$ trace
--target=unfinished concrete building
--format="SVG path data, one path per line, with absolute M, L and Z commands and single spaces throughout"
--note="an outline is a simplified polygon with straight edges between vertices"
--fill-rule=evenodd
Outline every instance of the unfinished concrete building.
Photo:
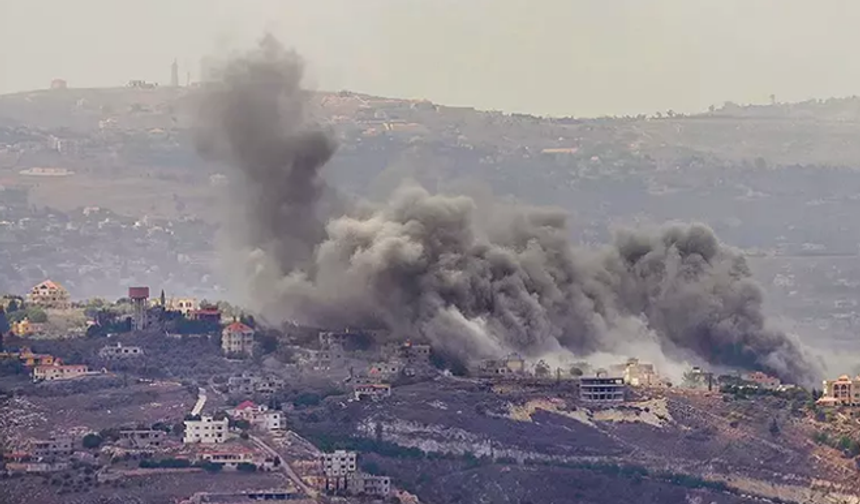
M 351 334 L 348 332 L 340 332 L 324 331 L 319 333 L 320 350 L 317 359 L 317 363 L 320 368 L 327 369 L 341 367 L 345 359 L 345 346 Z
M 58 436 L 43 440 L 33 440 L 30 444 L 30 451 L 32 455 L 40 459 L 53 459 L 70 457 L 74 452 L 74 438 L 67 436 Z
M 611 367 L 610 372 L 615 375 L 622 376 L 625 384 L 635 387 L 654 387 L 661 384 L 660 378 L 653 365 L 648 363 L 643 363 L 637 358 L 629 358 L 625 363 Z
M 380 476 L 372 475 L 361 472 L 356 472 L 347 477 L 347 492 L 354 495 L 364 495 L 380 497 L 386 497 L 390 494 L 391 488 L 391 484 L 390 477 L 386 476 Z
M 323 482 L 323 489 L 327 492 L 346 491 L 348 477 L 357 471 L 357 454 L 353 451 L 337 450 L 330 453 L 323 453 L 320 457 L 320 461 L 324 477 Z
M 159 448 L 164 445 L 166 438 L 166 434 L 163 430 L 143 429 L 129 429 L 120 431 L 118 444 L 124 448 L 139 449 L 144 450 L 148 449 Z
M 368 399 L 374 401 L 378 401 L 391 396 L 391 388 L 390 384 L 382 383 L 367 383 L 365 384 L 355 384 L 353 387 L 354 398 L 359 401 L 364 399 Z
M 325 453 L 321 455 L 320 460 L 324 477 L 322 481 L 323 490 L 328 493 L 348 494 L 355 495 L 363 494 L 365 495 L 385 497 L 389 495 L 391 485 L 390 478 L 386 476 L 376 476 L 360 472 L 357 463 L 357 452 L 339 450 L 332 453 Z
M 227 387 L 231 395 L 247 396 L 258 395 L 269 397 L 285 386 L 284 380 L 278 377 L 269 375 L 263 376 L 248 372 L 243 372 L 241 375 L 229 377 Z
M 524 377 L 526 368 L 524 359 L 520 356 L 516 354 L 512 354 L 503 359 L 496 359 L 486 360 L 479 363 L 476 372 L 477 376 L 488 378 L 509 378 Z
M 580 400 L 589 403 L 599 403 L 608 404 L 625 402 L 626 388 L 623 377 L 619 376 L 608 376 L 605 371 L 598 371 L 595 376 L 585 377 L 580 377 Z

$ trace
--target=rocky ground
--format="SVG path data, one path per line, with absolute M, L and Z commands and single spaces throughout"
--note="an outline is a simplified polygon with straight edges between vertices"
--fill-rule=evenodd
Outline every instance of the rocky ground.
M 802 502 L 829 503 L 827 495 L 837 492 L 860 495 L 852 460 L 812 442 L 815 427 L 804 404 L 793 398 L 766 396 L 743 400 L 715 392 L 648 390 L 623 407 L 597 408 L 581 406 L 570 392 L 555 386 L 499 393 L 466 379 L 442 379 L 395 389 L 390 400 L 376 403 L 348 403 L 334 397 L 318 409 L 294 412 L 295 427 L 322 445 L 356 447 L 376 454 L 369 459 L 370 467 L 391 474 L 423 499 L 433 502 L 523 502 L 528 488 L 542 493 L 534 502 L 565 502 L 562 496 L 581 495 L 581 502 L 615 502 L 611 500 L 592 500 L 608 491 L 620 499 L 641 493 L 642 502 L 682 502 L 706 495 L 705 502 L 742 502 L 748 495 Z M 580 488 L 569 480 L 590 482 Z M 548 474 L 571 477 L 548 478 Z M 779 432 L 771 432 L 775 421 Z M 606 486 L 613 490 L 593 491 Z

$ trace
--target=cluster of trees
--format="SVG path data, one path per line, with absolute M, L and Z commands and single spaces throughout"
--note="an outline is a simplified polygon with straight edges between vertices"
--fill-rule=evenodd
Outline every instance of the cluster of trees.
M 860 456 L 860 443 L 855 439 L 847 435 L 843 435 L 837 438 L 831 436 L 826 432 L 820 431 L 813 434 L 812 440 L 819 444 L 829 446 L 842 452 L 847 457 L 854 458 Z
M 44 323 L 48 321 L 47 313 L 41 307 L 27 305 L 25 301 L 19 297 L 6 298 L 8 302 L 5 307 L 0 303 L 0 334 L 4 334 L 10 331 L 12 323 L 16 323 L 26 319 L 34 323 Z
M 210 472 L 220 472 L 223 468 L 225 464 L 208 461 L 200 461 L 193 463 L 189 459 L 175 458 L 169 458 L 157 460 L 149 458 L 141 459 L 137 466 L 146 469 L 167 468 L 183 468 L 198 467 Z M 255 472 L 258 468 L 255 464 L 246 462 L 237 463 L 237 470 L 241 472 Z

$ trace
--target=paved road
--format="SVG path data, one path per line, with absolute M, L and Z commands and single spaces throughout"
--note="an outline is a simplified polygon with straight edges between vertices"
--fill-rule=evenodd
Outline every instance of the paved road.
M 282 462 L 281 467 L 285 475 L 299 488 L 307 495 L 314 498 L 317 496 L 317 492 L 306 484 L 305 483 L 292 468 L 286 460 L 271 446 L 264 440 L 254 435 L 250 435 L 250 439 L 262 449 L 268 452 L 268 453 L 281 459 Z

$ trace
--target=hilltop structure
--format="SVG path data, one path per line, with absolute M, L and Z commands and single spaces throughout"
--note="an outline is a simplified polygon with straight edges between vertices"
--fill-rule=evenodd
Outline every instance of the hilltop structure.
M 61 285 L 49 279 L 33 287 L 27 295 L 27 303 L 41 308 L 50 309 L 69 309 L 71 305 L 69 292 Z
M 849 375 L 842 375 L 834 380 L 824 380 L 823 385 L 822 396 L 818 399 L 817 403 L 823 406 L 856 406 L 860 405 L 860 376 L 851 379 Z
M 240 322 L 236 321 L 228 325 L 222 332 L 222 349 L 225 354 L 230 355 L 252 355 L 254 347 L 254 330 L 248 326 Z

